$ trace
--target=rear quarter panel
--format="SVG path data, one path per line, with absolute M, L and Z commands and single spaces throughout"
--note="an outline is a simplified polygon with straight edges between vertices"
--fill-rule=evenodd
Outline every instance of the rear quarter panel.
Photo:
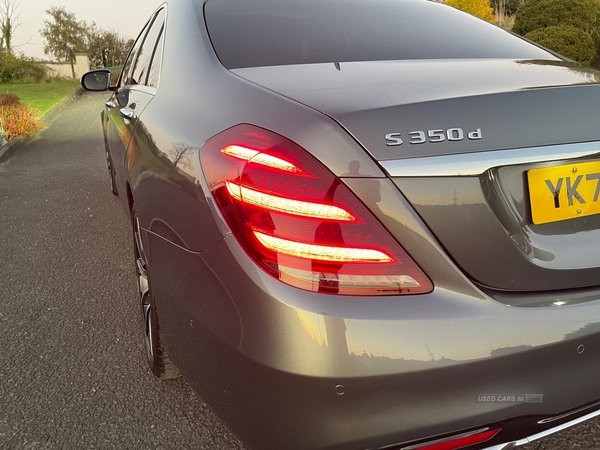
M 204 25 L 201 2 L 186 1 L 169 6 L 163 68 L 159 88 L 153 100 L 143 113 L 129 151 L 128 171 L 132 190 L 143 228 L 191 251 L 201 252 L 213 246 L 228 233 L 213 210 L 209 194 L 203 188 L 203 177 L 198 154 L 201 147 L 210 137 L 239 123 L 250 123 L 272 130 L 289 138 L 313 154 L 338 175 L 348 173 L 350 161 L 357 161 L 360 167 L 358 177 L 384 177 L 383 172 L 356 141 L 335 122 L 325 115 L 242 79 L 226 70 L 217 59 L 212 48 Z

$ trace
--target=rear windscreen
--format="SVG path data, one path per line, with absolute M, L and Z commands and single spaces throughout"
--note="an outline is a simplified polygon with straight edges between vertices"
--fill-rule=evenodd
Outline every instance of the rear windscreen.
M 209 0 L 205 6 L 206 23 L 215 50 L 222 63 L 229 69 L 264 66 L 362 61 L 433 59 L 507 58 L 518 59 L 556 59 L 551 54 L 495 26 L 445 5 L 425 0 Z

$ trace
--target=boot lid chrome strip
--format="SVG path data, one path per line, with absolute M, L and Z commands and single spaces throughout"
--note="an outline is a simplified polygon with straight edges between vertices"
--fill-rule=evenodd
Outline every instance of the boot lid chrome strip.
M 441 177 L 478 176 L 495 167 L 575 159 L 589 157 L 600 156 L 600 141 L 584 143 L 504 150 L 427 157 L 380 161 L 381 165 L 390 177 Z

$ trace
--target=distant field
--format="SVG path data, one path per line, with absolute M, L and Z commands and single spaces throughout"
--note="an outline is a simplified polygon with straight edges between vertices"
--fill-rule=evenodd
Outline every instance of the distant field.
M 60 81 L 50 83 L 30 84 L 0 84 L 0 94 L 11 93 L 16 94 L 22 101 L 38 111 L 43 115 L 50 111 L 54 107 L 64 100 L 68 96 L 76 90 L 80 85 L 78 81 L 74 80 Z

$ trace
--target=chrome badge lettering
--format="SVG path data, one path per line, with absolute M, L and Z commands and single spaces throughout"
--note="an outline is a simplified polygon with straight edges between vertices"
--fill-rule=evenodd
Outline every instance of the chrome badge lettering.
M 410 144 L 415 145 L 427 143 L 439 143 L 447 141 L 456 142 L 463 141 L 465 138 L 469 140 L 481 140 L 483 136 L 481 129 L 465 133 L 462 128 L 451 128 L 446 130 L 442 129 L 438 129 L 423 131 L 413 131 L 408 133 Z M 386 146 L 401 146 L 404 142 L 401 133 L 390 133 L 385 136 L 387 142 Z

